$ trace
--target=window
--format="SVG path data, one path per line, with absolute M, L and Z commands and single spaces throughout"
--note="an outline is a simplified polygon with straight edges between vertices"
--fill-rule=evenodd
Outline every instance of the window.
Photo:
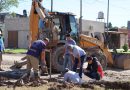
M 70 22 L 71 32 L 69 33 L 73 36 L 75 36 L 76 34 L 76 37 L 78 33 L 78 29 L 75 17 L 73 16 L 69 16 Z

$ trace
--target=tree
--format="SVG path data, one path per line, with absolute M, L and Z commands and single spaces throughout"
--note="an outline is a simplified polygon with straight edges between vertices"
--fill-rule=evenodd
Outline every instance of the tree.
M 109 22 L 108 25 L 109 28 L 112 28 L 113 27 L 111 22 Z
M 19 0 L 0 0 L 0 12 L 4 10 L 9 10 L 9 8 L 13 6 L 17 7 L 19 2 L 17 1 Z
M 17 13 L 13 12 L 10 14 L 14 17 L 16 17 L 16 14 Z

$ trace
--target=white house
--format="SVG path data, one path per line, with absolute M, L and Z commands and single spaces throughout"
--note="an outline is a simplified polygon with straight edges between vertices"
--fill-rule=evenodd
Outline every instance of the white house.
M 29 18 L 28 17 L 24 17 L 20 18 L 15 17 L 13 18 L 5 18 L 5 28 L 4 32 L 5 46 L 11 48 L 28 48 L 28 42 L 29 28 Z
M 104 23 L 104 22 L 95 21 L 89 20 L 82 20 L 82 33 L 90 36 L 91 35 L 93 35 L 93 37 L 97 37 L 101 40 L 104 41 L 102 34 L 103 34 L 105 30 Z

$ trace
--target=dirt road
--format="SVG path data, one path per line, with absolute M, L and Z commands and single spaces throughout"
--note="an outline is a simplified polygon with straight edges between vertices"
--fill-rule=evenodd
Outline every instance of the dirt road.
M 2 67 L 4 69 L 9 69 L 10 66 L 14 64 L 14 61 L 18 61 L 18 62 L 22 60 L 20 59 L 26 55 L 24 54 L 3 54 L 2 58 L 3 56 Z
M 109 88 L 115 87 L 113 88 L 119 89 L 123 89 L 130 88 L 130 70 L 124 70 L 113 68 L 107 68 L 109 69 L 105 70 L 105 76 L 102 80 L 97 82 L 94 82 L 91 84 L 94 85 L 94 87 L 97 86 L 103 87 L 103 88 L 105 87 L 106 89 L 106 86 L 110 86 Z M 2 65 L 3 69 L 8 70 L 9 70 L 9 68 L 12 64 L 13 66 L 14 61 L 20 61 L 21 58 L 25 56 L 25 54 L 3 54 L 3 60 Z M 82 90 L 83 88 L 87 88 L 86 86 L 89 86 L 87 87 L 91 86 L 91 85 L 90 83 L 89 85 L 89 80 L 90 82 L 94 81 L 89 78 L 85 76 L 83 76 L 83 80 L 87 82 L 87 84 L 84 86 L 86 87 L 82 86 L 84 87 L 78 86 L 72 86 L 74 87 L 70 89 L 74 90 L 78 90 L 80 89 Z M 46 88 L 50 88 L 50 90 L 60 90 L 56 87 L 54 88 L 50 87 L 54 85 L 52 84 L 58 85 L 62 83 L 58 83 L 57 81 L 52 82 L 54 83 L 50 82 L 46 85 L 43 87 L 45 87 L 44 89 L 46 90 Z M 58 74 L 54 74 L 56 75 L 52 75 L 52 78 L 57 78 L 58 76 Z M 6 90 L 8 90 L 7 88 L 3 86 L 4 87 L 0 87 L 0 90 L 6 88 Z M 42 78 L 48 78 L 49 80 L 49 76 L 45 76 Z M 25 89 L 23 90 L 28 90 L 25 86 Z M 60 89 L 63 89 L 62 85 L 61 86 L 62 88 Z M 41 85 L 39 88 L 41 87 L 43 88 Z M 120 88 L 116 88 L 117 86 Z M 21 87 L 18 89 L 22 89 Z M 43 89 L 38 89 L 41 90 Z M 32 89 L 34 89 L 33 87 Z

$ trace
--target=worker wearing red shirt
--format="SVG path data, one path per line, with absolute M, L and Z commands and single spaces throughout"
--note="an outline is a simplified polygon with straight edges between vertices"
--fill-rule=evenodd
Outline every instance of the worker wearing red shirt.
M 86 60 L 88 62 L 88 66 L 87 67 L 85 71 L 84 69 L 84 74 L 89 77 L 93 79 L 100 80 L 102 77 L 103 79 L 104 73 L 102 67 L 100 63 L 96 57 L 87 57 Z

